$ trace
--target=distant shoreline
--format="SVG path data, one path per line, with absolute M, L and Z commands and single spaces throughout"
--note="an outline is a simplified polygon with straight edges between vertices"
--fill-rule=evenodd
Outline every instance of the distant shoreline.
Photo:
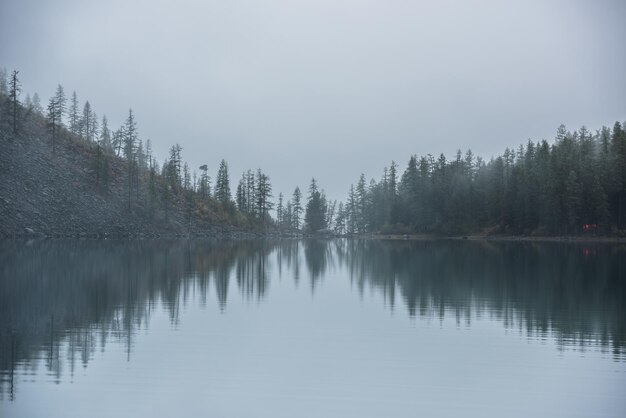
M 626 237 L 604 236 L 527 236 L 505 235 L 467 235 L 451 236 L 432 234 L 363 234 L 343 235 L 321 234 L 307 234 L 297 233 L 287 234 L 274 231 L 209 231 L 205 233 L 199 232 L 169 232 L 99 233 L 43 233 L 30 230 L 19 233 L 0 233 L 0 240 L 47 239 L 107 240 L 111 239 L 118 240 L 183 239 L 212 239 L 216 240 L 265 239 L 333 239 L 341 238 L 363 240 L 414 241 L 433 241 L 442 240 L 465 241 L 535 242 L 588 243 L 605 243 L 626 244 Z
M 425 241 L 430 240 L 458 240 L 481 241 L 512 241 L 535 242 L 551 242 L 584 243 L 588 242 L 603 243 L 622 243 L 626 244 L 626 237 L 602 236 L 527 236 L 505 235 L 475 235 L 453 236 L 447 236 L 423 234 L 414 234 L 404 235 L 390 234 L 382 235 L 377 235 L 361 236 L 360 238 L 368 239 L 393 240 Z

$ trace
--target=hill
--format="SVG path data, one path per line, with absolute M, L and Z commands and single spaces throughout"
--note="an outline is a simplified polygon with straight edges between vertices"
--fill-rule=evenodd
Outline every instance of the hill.
M 128 161 L 96 143 L 83 139 L 60 125 L 54 139 L 48 121 L 41 113 L 20 104 L 20 124 L 17 133 L 12 130 L 5 115 L 0 137 L 0 237 L 12 237 L 28 235 L 42 235 L 54 237 L 73 236 L 142 236 L 170 235 L 219 236 L 241 234 L 250 229 L 245 218 L 230 204 L 222 204 L 210 198 L 201 198 L 196 191 L 171 186 L 163 174 L 147 167 L 132 166 L 130 171 Z M 6 96 L 0 98 L 6 105 L 9 101 Z

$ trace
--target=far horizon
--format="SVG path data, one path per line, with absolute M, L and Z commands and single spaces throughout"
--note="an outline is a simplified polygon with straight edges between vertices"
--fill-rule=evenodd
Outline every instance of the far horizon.
M 88 99 L 99 116 L 106 115 L 114 128 L 122 124 L 129 107 L 136 113 L 141 139 L 151 139 L 159 161 L 167 157 L 168 148 L 177 141 L 183 148 L 183 157 L 194 170 L 205 163 L 214 177 L 222 157 L 229 163 L 233 187 L 243 170 L 261 168 L 272 178 L 275 200 L 280 192 L 289 196 L 295 187 L 305 188 L 314 176 L 331 199 L 345 200 L 350 184 L 357 183 L 359 172 L 377 180 L 393 159 L 403 171 L 411 154 L 454 155 L 457 149 L 472 151 L 486 159 L 531 140 L 553 139 L 560 123 L 574 131 L 584 125 L 592 131 L 626 118 L 626 58 L 616 52 L 616 40 L 626 38 L 626 28 L 618 22 L 626 13 L 625 3 L 608 1 L 593 5 L 533 2 L 522 7 L 487 2 L 477 9 L 458 1 L 443 5 L 364 5 L 352 2 L 285 5 L 270 1 L 247 6 L 245 14 L 234 5 L 186 3 L 175 7 L 165 4 L 120 3 L 89 5 L 67 1 L 50 2 L 28 1 L 0 6 L 0 66 L 19 70 L 25 94 L 38 92 L 44 104 L 60 83 L 68 96 L 75 90 L 81 103 Z M 166 16 L 171 25 L 153 25 Z

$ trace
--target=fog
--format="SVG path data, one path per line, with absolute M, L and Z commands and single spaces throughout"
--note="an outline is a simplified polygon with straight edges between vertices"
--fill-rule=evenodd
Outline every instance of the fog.
M 105 113 L 114 129 L 122 123 L 130 106 L 136 114 L 141 139 L 151 139 L 160 163 L 173 143 L 181 143 L 184 157 L 193 169 L 207 162 L 214 178 L 221 157 L 229 162 L 233 190 L 243 169 L 261 167 L 272 179 L 275 198 L 281 191 L 289 195 L 297 184 L 305 190 L 314 175 L 331 199 L 343 199 L 351 183 L 356 182 L 360 173 L 379 178 L 385 165 L 396 159 L 403 171 L 410 154 L 444 153 L 451 157 L 458 149 L 469 149 L 486 158 L 531 139 L 551 139 L 561 122 L 574 130 L 584 124 L 593 130 L 626 118 L 626 1 L 478 1 L 364 1 L 348 0 L 286 1 L 271 0 L 235 1 L 72 1 L 0 0 L 0 67 L 19 70 L 25 93 L 39 92 L 44 104 L 60 82 L 69 96 L 75 89 L 81 102 L 88 99 L 100 117 Z

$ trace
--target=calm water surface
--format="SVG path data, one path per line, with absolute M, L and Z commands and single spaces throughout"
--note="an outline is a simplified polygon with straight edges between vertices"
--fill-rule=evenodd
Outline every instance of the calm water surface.
M 0 417 L 163 417 L 186 416 L 246 417 L 576 417 L 626 417 L 626 248 L 615 245 L 549 243 L 324 241 L 283 240 L 216 243 L 199 241 L 80 241 L 0 242 Z

